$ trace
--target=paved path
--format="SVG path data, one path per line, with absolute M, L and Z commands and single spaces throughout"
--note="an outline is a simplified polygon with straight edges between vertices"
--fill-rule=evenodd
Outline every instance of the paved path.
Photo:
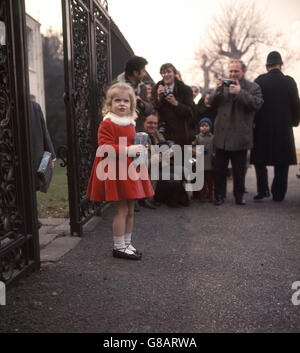
M 134 243 L 144 254 L 142 261 L 136 262 L 112 258 L 111 253 L 111 234 L 112 208 L 107 208 L 102 218 L 94 219 L 87 225 L 84 236 L 76 247 L 54 262 L 45 262 L 40 271 L 21 281 L 7 292 L 7 305 L 1 307 L 0 332 L 174 332 L 300 332 L 300 306 L 293 306 L 291 299 L 293 294 L 292 283 L 300 280 L 299 252 L 300 246 L 300 180 L 295 178 L 296 168 L 291 168 L 289 190 L 286 201 L 277 204 L 269 199 L 258 204 L 252 201 L 255 191 L 255 181 L 253 168 L 249 169 L 247 177 L 247 206 L 235 205 L 230 191 L 225 205 L 217 207 L 209 203 L 193 202 L 190 208 L 170 209 L 164 206 L 155 211 L 146 209 L 136 215 Z M 229 182 L 229 192 L 233 183 Z

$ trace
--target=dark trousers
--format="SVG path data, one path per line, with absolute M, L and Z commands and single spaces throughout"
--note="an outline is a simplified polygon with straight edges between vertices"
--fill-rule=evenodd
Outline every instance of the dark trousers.
M 271 188 L 271 192 L 274 200 L 281 201 L 283 200 L 287 191 L 288 183 L 288 177 L 289 165 L 274 165 L 274 177 Z M 267 191 L 269 191 L 268 180 L 268 171 L 266 165 L 255 165 L 256 176 L 257 180 L 257 192 L 263 194 Z
M 208 196 L 211 201 L 213 201 L 214 195 L 214 171 L 212 170 L 206 170 L 208 171 L 204 171 L 204 183 L 203 187 L 200 191 L 199 194 L 199 198 L 201 199 L 205 199 L 207 190 L 208 192 Z
M 226 198 L 227 171 L 229 160 L 231 160 L 233 176 L 233 191 L 235 199 L 242 199 L 245 189 L 245 172 L 247 157 L 247 150 L 235 151 L 228 151 L 221 149 L 216 148 L 215 165 L 215 169 L 214 173 L 215 179 L 215 198 Z

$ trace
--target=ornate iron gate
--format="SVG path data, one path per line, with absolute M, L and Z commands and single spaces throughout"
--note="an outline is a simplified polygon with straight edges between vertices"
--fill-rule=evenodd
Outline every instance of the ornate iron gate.
M 82 227 L 101 207 L 100 203 L 91 202 L 85 195 L 91 169 L 97 147 L 97 132 L 100 120 L 105 87 L 111 80 L 110 29 L 110 19 L 107 12 L 107 1 L 85 0 L 62 0 L 63 18 L 65 74 L 65 98 L 67 117 L 68 143 L 66 154 L 68 181 L 71 235 L 82 235 Z
M 31 152 L 31 131 L 28 107 L 29 97 L 29 88 L 24 0 L 0 0 L 0 281 L 10 284 L 14 279 L 40 266 L 40 254 L 37 221 L 37 208 Z M 112 66 L 115 73 L 119 72 L 133 52 L 116 25 L 112 23 L 107 11 L 107 0 L 62 0 L 64 35 L 65 73 L 65 97 L 67 116 L 68 138 L 68 147 L 62 150 L 61 155 L 66 154 L 68 177 L 71 234 L 82 235 L 82 225 L 100 209 L 103 204 L 90 202 L 85 193 L 97 145 L 97 133 L 106 85 L 112 80 Z M 115 60 L 111 61 L 111 34 L 113 35 Z
M 0 280 L 10 284 L 12 280 L 31 269 L 39 267 L 40 262 L 39 253 L 39 244 L 37 227 L 36 200 L 32 170 L 32 165 L 30 149 L 30 123 L 28 117 L 28 96 L 29 92 L 25 35 L 25 17 L 24 0 L 0 0 L 0 7 Z

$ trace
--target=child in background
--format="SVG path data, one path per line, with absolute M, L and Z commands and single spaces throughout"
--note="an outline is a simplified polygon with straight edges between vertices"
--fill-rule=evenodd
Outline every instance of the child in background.
M 136 174 L 132 177 L 132 169 L 128 170 L 134 157 L 143 151 L 144 146 L 140 145 L 134 145 L 136 112 L 135 114 L 136 102 L 135 93 L 131 87 L 125 83 L 116 83 L 110 87 L 107 93 L 105 106 L 103 110 L 104 117 L 99 127 L 98 134 L 98 148 L 88 186 L 87 193 L 91 200 L 96 201 L 109 201 L 114 203 L 115 209 L 115 215 L 113 221 L 113 238 L 114 242 L 113 257 L 136 260 L 140 260 L 142 254 L 131 245 L 134 216 L 134 205 L 135 199 L 141 199 L 149 197 L 154 194 L 151 184 L 148 177 L 148 173 L 146 165 L 139 166 L 134 170 Z M 97 168 L 101 162 L 104 163 L 105 158 L 109 158 L 109 162 L 113 161 L 114 173 L 110 174 L 109 169 L 112 165 L 106 165 L 105 168 Z M 107 154 L 107 147 L 111 147 L 115 153 Z M 126 138 L 124 145 L 119 139 L 121 137 Z M 101 153 L 101 148 L 106 151 L 106 154 Z M 108 171 L 108 178 L 104 177 Z
M 209 201 L 213 201 L 214 197 L 214 183 L 213 164 L 214 150 L 213 137 L 214 137 L 211 131 L 212 126 L 212 122 L 209 118 L 205 117 L 199 121 L 199 133 L 193 142 L 193 145 L 204 145 L 204 184 L 202 189 L 200 190 L 199 195 L 200 200 L 205 200 L 208 192 L 208 197 Z

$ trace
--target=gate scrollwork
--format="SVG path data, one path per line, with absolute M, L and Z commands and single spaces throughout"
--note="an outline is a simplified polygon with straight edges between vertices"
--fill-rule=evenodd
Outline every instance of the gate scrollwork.
M 13 131 L 13 123 L 11 115 L 12 105 L 9 95 L 9 75 L 7 51 L 7 46 L 1 46 L 0 79 L 0 250 L 12 240 L 17 238 L 23 223 L 22 218 L 17 209 L 16 198 L 16 187 L 15 166 L 17 158 L 15 154 L 15 143 Z
M 32 268 L 39 266 L 39 253 L 36 230 L 33 237 L 32 225 L 36 216 L 34 208 L 34 194 L 28 191 L 33 185 L 32 171 L 28 162 L 30 147 L 29 143 L 30 139 L 26 111 L 26 96 L 27 76 L 24 72 L 26 66 L 24 57 L 20 56 L 16 64 L 16 53 L 25 52 L 25 13 L 24 2 L 17 0 L 13 3 L 9 1 L 2 1 L 0 7 L 1 38 L 0 43 L 0 280 L 8 284 L 22 273 Z M 31 213 L 26 211 L 26 206 L 30 209 Z
M 65 48 L 65 58 L 71 57 L 71 63 L 65 60 L 65 71 L 67 69 L 66 92 L 73 92 L 66 101 L 67 111 L 68 139 L 68 154 L 67 163 L 69 179 L 70 221 L 72 234 L 82 235 L 82 225 L 98 212 L 102 204 L 91 202 L 86 196 L 86 191 L 97 146 L 97 132 L 99 124 L 102 118 L 101 113 L 105 88 L 111 79 L 110 68 L 110 53 L 109 28 L 110 20 L 107 12 L 107 2 L 96 0 L 63 0 L 65 12 L 64 39 L 68 44 Z

